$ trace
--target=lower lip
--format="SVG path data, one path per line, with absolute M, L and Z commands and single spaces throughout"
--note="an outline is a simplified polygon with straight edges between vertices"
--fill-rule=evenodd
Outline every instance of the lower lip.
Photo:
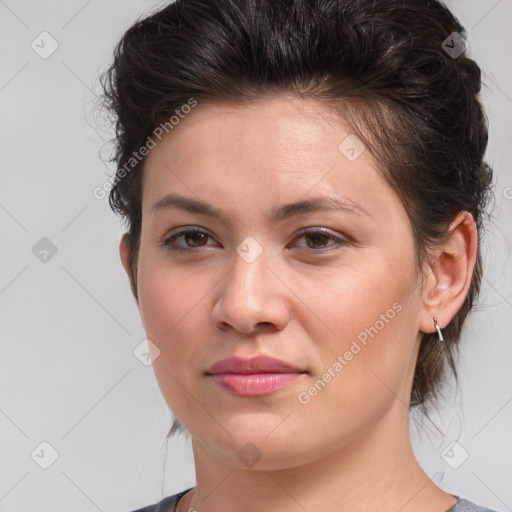
M 237 395 L 254 396 L 268 394 L 290 385 L 303 374 L 297 373 L 270 373 L 248 374 L 222 373 L 212 375 L 213 381 L 223 388 Z

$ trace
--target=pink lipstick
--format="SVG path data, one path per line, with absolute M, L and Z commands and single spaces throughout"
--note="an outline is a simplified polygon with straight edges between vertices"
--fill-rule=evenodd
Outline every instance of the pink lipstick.
M 234 394 L 242 396 L 253 396 L 269 394 L 290 385 L 297 379 L 306 372 L 295 366 L 281 360 L 267 356 L 258 356 L 248 359 L 244 359 L 236 356 L 221 360 L 211 366 L 206 373 L 211 376 L 213 381 L 224 389 Z

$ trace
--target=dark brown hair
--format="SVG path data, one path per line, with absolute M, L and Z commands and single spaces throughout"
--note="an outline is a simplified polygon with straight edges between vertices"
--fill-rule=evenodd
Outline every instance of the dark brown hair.
M 413 232 L 418 264 L 424 262 L 429 250 L 443 241 L 454 218 L 462 211 L 471 212 L 480 233 L 492 183 L 492 170 L 484 161 L 488 135 L 486 118 L 478 97 L 482 79 L 478 65 L 461 50 L 465 31 L 459 22 L 441 2 L 431 0 L 179 0 L 136 22 L 124 35 L 115 50 L 113 66 L 102 76 L 106 106 L 117 118 L 114 160 L 119 168 L 110 195 L 110 206 L 127 221 L 133 280 L 135 284 L 141 226 L 142 160 L 126 173 L 126 164 L 158 126 L 190 101 L 223 101 L 241 105 L 282 91 L 337 107 L 354 131 L 363 139 L 380 165 L 385 178 L 400 195 L 409 216 Z M 462 325 L 477 296 L 482 278 L 480 247 L 470 289 L 463 305 L 444 331 L 446 346 L 438 343 L 436 334 L 423 334 L 411 396 L 411 406 L 419 405 L 436 396 L 446 363 L 456 372 L 452 353 L 460 338 Z

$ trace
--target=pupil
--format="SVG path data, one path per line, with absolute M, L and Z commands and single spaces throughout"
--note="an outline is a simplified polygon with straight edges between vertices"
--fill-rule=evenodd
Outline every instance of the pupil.
M 199 242 L 201 241 L 201 237 L 205 237 L 205 235 L 206 234 L 197 232 L 195 233 L 190 233 L 186 236 L 187 242 L 192 238 L 193 239 L 193 243 Z
M 317 244 L 319 243 L 323 245 L 322 242 L 323 239 L 325 242 L 325 238 L 327 238 L 327 235 L 317 233 L 315 234 L 310 234 L 308 235 L 311 240 L 313 240 L 313 244 Z M 307 245 L 311 247 L 311 244 L 307 243 L 309 244 Z

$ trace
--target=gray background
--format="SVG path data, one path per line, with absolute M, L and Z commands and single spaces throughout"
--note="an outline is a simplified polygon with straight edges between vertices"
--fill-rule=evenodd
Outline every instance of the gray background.
M 97 0 L 0 0 L 0 101 L 1 115 L 0 166 L 1 172 L 0 205 L 1 236 L 0 267 L 1 346 L 0 369 L 0 511 L 129 511 L 195 484 L 190 443 L 183 435 L 172 439 L 165 451 L 165 437 L 171 418 L 151 370 L 132 353 L 144 338 L 142 323 L 118 256 L 118 243 L 123 229 L 104 201 L 93 198 L 92 190 L 104 183 L 113 169 L 105 167 L 98 155 L 106 134 L 94 130 L 93 107 L 98 75 L 110 61 L 113 46 L 136 17 L 162 3 L 139 0 L 101 2 Z M 512 390 L 510 385 L 512 296 L 510 254 L 512 207 L 511 143 L 512 79 L 510 64 L 512 0 L 458 0 L 448 4 L 468 29 L 468 45 L 484 72 L 483 98 L 491 125 L 488 158 L 496 172 L 496 218 L 483 240 L 486 269 L 479 310 L 470 317 L 463 335 L 460 392 L 451 391 L 432 418 L 442 434 L 430 423 L 413 422 L 411 428 L 417 455 L 430 476 L 445 489 L 501 511 L 512 510 L 512 445 L 509 432 L 512 421 Z M 38 36 L 46 30 L 59 46 L 47 59 L 39 54 L 52 48 L 49 36 Z M 51 463 L 54 449 L 58 458 L 46 469 L 40 467 Z M 444 452 L 453 441 L 459 442 L 451 452 Z M 40 53 L 30 47 L 34 39 Z

